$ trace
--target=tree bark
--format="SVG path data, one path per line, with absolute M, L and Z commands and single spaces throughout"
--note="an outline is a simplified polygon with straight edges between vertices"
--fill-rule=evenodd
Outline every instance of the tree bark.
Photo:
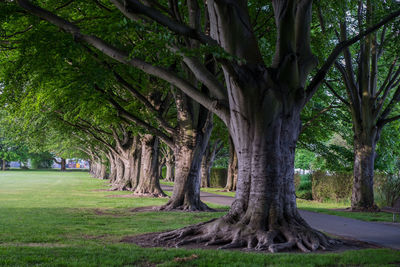
M 374 172 L 374 167 L 376 142 L 375 138 L 369 136 L 368 141 L 364 138 L 359 136 L 354 138 L 354 172 L 353 170 L 354 177 L 352 195 L 351 202 L 351 206 L 352 210 L 372 211 L 376 211 L 377 207 L 374 203 L 374 190 L 373 186 Z
M 157 197 L 165 197 L 166 195 L 162 190 L 160 186 L 159 179 L 158 159 L 159 147 L 159 143 L 158 138 L 154 136 L 149 134 L 145 134 L 141 139 L 142 148 L 141 165 L 139 183 L 134 192 L 135 195 Z
M 230 139 L 229 145 L 230 143 L 229 150 L 229 156 L 230 154 L 228 169 L 227 179 L 227 183 L 224 189 L 227 191 L 236 191 L 237 182 L 238 178 L 238 160 L 234 146 L 232 139 L 230 137 L 229 141 Z
M 6 160 L 2 159 L 2 170 L 5 171 L 6 169 Z
M 175 164 L 175 178 L 174 182 L 173 195 L 166 205 L 159 208 L 163 210 L 206 211 L 211 209 L 200 200 L 200 187 L 201 179 L 200 175 L 201 161 L 211 134 L 212 128 L 211 114 L 203 108 L 199 107 L 199 113 L 196 124 L 191 114 L 190 105 L 194 103 L 186 96 L 181 92 L 177 92 L 176 97 L 176 102 L 178 114 L 178 125 L 179 123 L 178 133 L 175 137 L 175 146 L 174 150 Z
M 61 166 L 60 170 L 62 171 L 66 171 L 66 159 L 62 158 L 61 159 Z
M 173 150 L 169 148 L 167 148 L 167 152 L 165 156 L 166 175 L 165 180 L 166 181 L 174 182 L 174 175 L 175 169 L 174 171 L 175 162 L 174 157 Z

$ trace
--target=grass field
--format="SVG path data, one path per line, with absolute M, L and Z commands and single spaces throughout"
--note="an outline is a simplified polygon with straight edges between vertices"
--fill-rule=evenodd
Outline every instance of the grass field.
M 151 212 L 135 213 L 131 212 L 132 208 L 166 203 L 167 199 L 113 197 L 109 196 L 129 194 L 125 192 L 100 191 L 107 188 L 106 181 L 92 179 L 84 172 L 28 171 L 8 171 L 0 173 L 0 266 L 174 266 L 264 266 L 268 265 L 279 266 L 397 266 L 400 261 L 400 252 L 386 249 L 349 251 L 342 253 L 310 254 L 278 254 L 233 252 L 229 251 L 170 249 L 145 249 L 134 245 L 121 243 L 121 237 L 176 228 L 221 216 L 224 212 L 212 213 Z

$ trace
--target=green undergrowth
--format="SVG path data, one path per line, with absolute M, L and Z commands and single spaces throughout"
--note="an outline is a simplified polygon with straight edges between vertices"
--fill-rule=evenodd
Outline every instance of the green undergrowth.
M 145 206 L 157 206 L 165 203 L 168 199 L 140 198 L 124 197 L 130 193 L 105 191 L 108 187 L 107 181 L 94 179 L 84 172 L 30 171 L 7 171 L 0 173 L 0 266 L 175 266 L 261 266 L 265 265 L 284 266 L 320 266 L 355 265 L 396 266 L 400 261 L 400 254 L 392 250 L 367 250 L 349 251 L 342 253 L 310 254 L 286 254 L 248 253 L 237 251 L 162 249 L 141 248 L 135 245 L 120 242 L 123 237 L 152 232 L 156 232 L 177 228 L 222 216 L 226 212 L 202 213 L 162 212 L 133 212 L 132 209 Z

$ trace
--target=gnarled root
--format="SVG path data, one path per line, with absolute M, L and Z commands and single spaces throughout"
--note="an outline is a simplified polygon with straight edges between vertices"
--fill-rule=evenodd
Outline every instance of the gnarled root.
M 159 211 L 175 211 L 194 212 L 211 212 L 215 211 L 215 210 L 209 207 L 204 203 L 201 200 L 198 205 L 196 205 L 189 203 L 180 203 L 171 199 L 164 205 L 159 207 L 158 208 Z
M 252 250 L 259 250 L 257 251 L 267 250 L 273 253 L 284 250 L 297 248 L 304 252 L 314 251 L 318 249 L 328 249 L 340 242 L 330 238 L 320 232 L 309 227 L 308 225 L 297 222 L 293 223 L 285 223 L 279 226 L 271 226 L 269 230 L 254 229 L 247 225 L 240 222 L 232 223 L 231 219 L 226 216 L 221 218 L 190 226 L 180 229 L 160 234 L 157 241 L 160 245 L 173 246 L 177 247 L 191 243 L 205 243 L 206 246 L 213 245 L 221 245 L 218 249 L 245 248 Z

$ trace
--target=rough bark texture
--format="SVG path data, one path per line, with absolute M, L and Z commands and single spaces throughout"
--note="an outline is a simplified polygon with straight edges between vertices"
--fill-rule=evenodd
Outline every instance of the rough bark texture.
M 227 183 L 224 189 L 227 191 L 236 191 L 238 176 L 238 161 L 236 153 L 232 139 L 230 137 L 229 156 L 230 156 L 229 161 L 227 179 Z
M 375 152 L 376 143 L 375 138 L 370 138 L 369 142 L 364 142 L 356 137 L 354 141 L 354 178 L 351 202 L 353 210 L 376 211 L 377 207 L 374 203 L 374 194 L 373 187 Z
M 159 179 L 158 159 L 159 147 L 159 143 L 158 138 L 149 134 L 145 134 L 141 139 L 142 150 L 141 153 L 141 165 L 139 183 L 134 192 L 135 195 L 147 196 L 156 197 L 165 197 L 166 195 L 162 190 L 160 186 Z
M 228 126 L 238 156 L 238 180 L 235 200 L 228 214 L 221 218 L 202 224 L 188 227 L 160 235 L 160 240 L 179 240 L 178 245 L 190 242 L 206 242 L 210 244 L 222 244 L 222 248 L 247 247 L 274 252 L 295 247 L 303 251 L 315 250 L 329 246 L 335 242 L 312 228 L 302 219 L 297 210 L 294 183 L 294 153 L 301 126 L 300 112 L 304 102 L 304 87 L 308 73 L 316 63 L 309 47 L 309 25 L 311 18 L 311 1 L 273 1 L 275 17 L 278 30 L 276 50 L 272 71 L 265 67 L 255 38 L 252 32 L 249 17 L 246 11 L 248 1 L 237 1 L 231 5 L 223 1 L 209 0 L 207 4 L 210 16 L 211 34 L 228 52 L 245 60 L 245 64 L 235 66 L 233 70 L 224 66 L 225 79 L 228 91 L 230 106 L 230 119 Z
M 201 107 L 196 107 L 200 110 L 195 122 L 192 116 L 191 105 L 197 105 L 181 92 L 177 92 L 176 97 L 176 102 L 178 114 L 178 133 L 175 139 L 174 158 L 175 156 L 175 176 L 173 194 L 168 203 L 159 209 L 163 210 L 205 211 L 210 209 L 200 199 L 200 184 L 201 180 L 200 173 L 201 161 L 210 137 L 212 129 L 211 114 Z

